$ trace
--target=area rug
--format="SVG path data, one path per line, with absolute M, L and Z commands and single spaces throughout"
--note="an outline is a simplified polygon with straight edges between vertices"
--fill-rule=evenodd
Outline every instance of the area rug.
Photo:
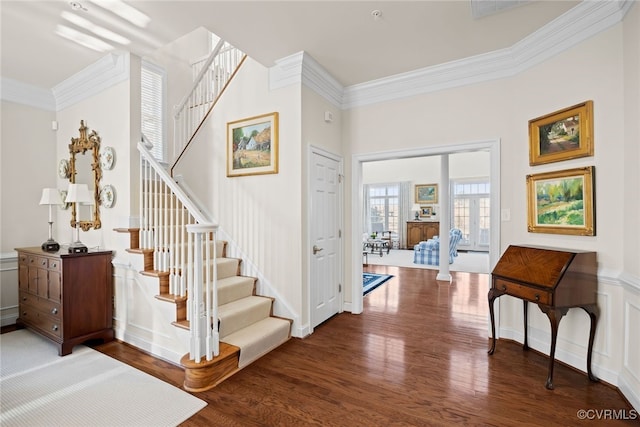
M 392 275 L 387 275 L 368 273 L 363 273 L 363 295 L 367 294 L 373 290 L 393 277 Z
M 206 406 L 205 402 L 180 389 L 85 346 L 75 346 L 72 354 L 62 357 L 57 356 L 57 346 L 26 329 L 0 335 L 0 423 L 3 427 L 18 426 L 176 426 Z

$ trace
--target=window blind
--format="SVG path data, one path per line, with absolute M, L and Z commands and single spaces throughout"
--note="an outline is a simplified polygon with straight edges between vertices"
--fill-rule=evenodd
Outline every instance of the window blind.
M 141 70 L 141 126 L 142 132 L 145 136 L 153 145 L 151 152 L 154 157 L 159 161 L 165 161 L 165 93 L 166 75 L 163 69 L 143 60 Z

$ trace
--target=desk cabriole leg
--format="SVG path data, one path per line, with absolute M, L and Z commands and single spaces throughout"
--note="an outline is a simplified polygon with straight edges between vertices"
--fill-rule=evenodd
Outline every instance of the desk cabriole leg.
M 554 390 L 553 381 L 553 375 L 555 360 L 555 354 L 557 339 L 557 335 L 561 318 L 566 314 L 568 310 L 567 308 L 559 309 L 555 309 L 548 306 L 539 305 L 540 309 L 548 316 L 551 326 L 551 344 L 549 356 L 550 360 L 549 361 L 548 377 L 545 386 L 549 390 Z
M 590 330 L 588 346 L 587 357 L 587 372 L 589 380 L 593 382 L 598 382 L 599 380 L 592 372 L 591 365 L 592 367 L 592 354 L 595 335 L 595 331 L 597 323 L 598 309 L 597 305 L 593 304 L 594 305 L 583 306 L 582 308 L 586 311 L 590 318 Z
M 492 341 L 490 350 L 488 352 L 489 356 L 493 354 L 495 350 L 496 341 L 495 334 L 495 328 L 494 305 L 494 300 L 502 294 L 494 288 L 491 288 L 488 292 L 488 301 L 490 314 L 491 328 Z

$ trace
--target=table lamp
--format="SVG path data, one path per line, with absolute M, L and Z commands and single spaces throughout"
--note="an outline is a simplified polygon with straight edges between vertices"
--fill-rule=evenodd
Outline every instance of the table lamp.
M 75 184 L 70 184 L 65 202 L 68 203 L 76 203 L 76 208 L 77 216 L 75 224 L 76 234 L 76 241 L 69 245 L 69 253 L 84 253 L 88 252 L 88 248 L 84 244 L 80 242 L 79 235 L 79 219 L 80 215 L 79 206 L 81 204 L 93 204 L 93 198 L 91 193 L 88 188 L 87 184 Z
M 411 210 L 415 212 L 415 220 L 418 221 L 419 221 L 419 214 L 421 210 L 421 208 L 419 204 L 414 204 Z
M 61 200 L 59 192 L 56 188 L 44 188 L 42 191 L 42 195 L 39 204 L 42 205 L 49 205 L 49 236 L 48 240 L 41 245 L 42 250 L 48 252 L 56 252 L 60 249 L 60 245 L 53 239 L 52 234 L 52 205 L 61 205 Z

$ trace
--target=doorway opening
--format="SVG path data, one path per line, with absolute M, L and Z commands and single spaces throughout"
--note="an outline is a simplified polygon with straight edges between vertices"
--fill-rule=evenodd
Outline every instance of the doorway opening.
M 499 253 L 500 231 L 499 225 L 500 221 L 499 211 L 500 203 L 500 140 L 491 140 L 435 147 L 426 147 L 400 151 L 357 155 L 352 158 L 352 213 L 351 217 L 352 225 L 352 246 L 351 279 L 352 283 L 351 302 L 345 304 L 345 309 L 355 314 L 361 313 L 363 309 L 362 280 L 362 253 L 360 245 L 364 228 L 363 195 L 363 164 L 374 161 L 428 157 L 440 155 L 484 151 L 489 153 L 489 161 L 490 205 L 495 208 L 489 212 L 490 223 L 494 225 L 489 232 L 489 257 L 490 267 L 496 264 Z

